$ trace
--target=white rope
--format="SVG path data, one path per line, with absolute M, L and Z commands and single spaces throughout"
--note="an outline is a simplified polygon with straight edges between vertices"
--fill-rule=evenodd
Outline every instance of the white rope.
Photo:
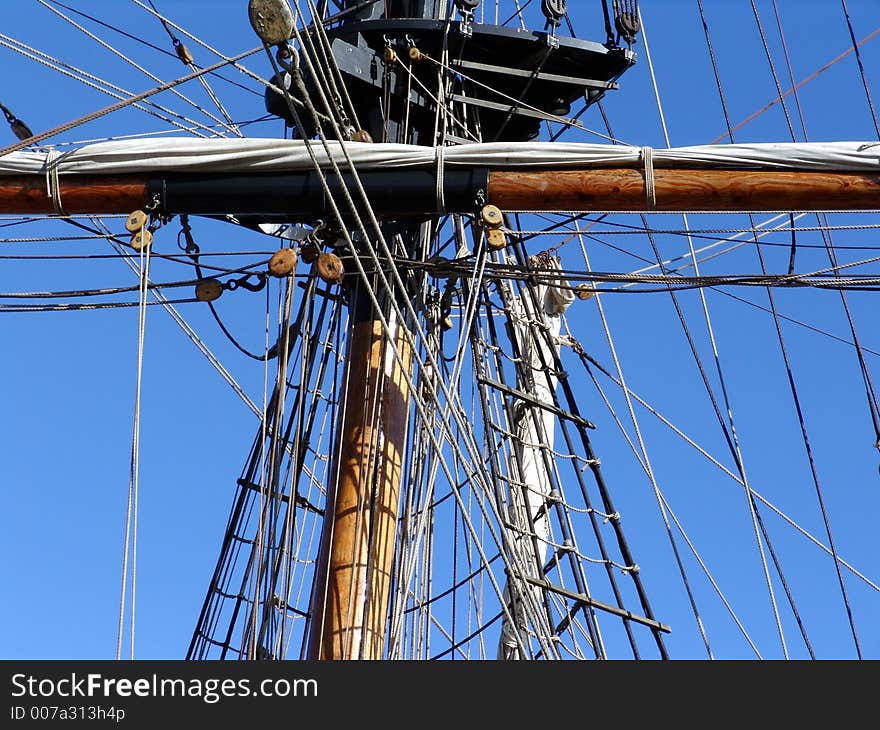
M 656 210 L 656 195 L 655 180 L 653 160 L 653 149 L 649 146 L 641 147 L 640 158 L 644 166 L 647 202 L 647 206 L 648 210 Z
M 137 550 L 139 481 L 140 412 L 142 384 L 143 359 L 147 305 L 149 287 L 150 246 L 141 247 L 138 334 L 135 396 L 129 487 L 126 515 L 125 540 L 119 613 L 116 659 L 121 660 L 128 577 L 130 563 L 131 569 L 131 601 L 129 634 L 130 650 L 130 659 L 134 660 Z
M 49 148 L 44 166 L 45 172 L 47 195 L 52 201 L 55 214 L 61 216 L 65 216 L 61 200 L 60 183 L 58 165 L 61 155 L 55 148 Z

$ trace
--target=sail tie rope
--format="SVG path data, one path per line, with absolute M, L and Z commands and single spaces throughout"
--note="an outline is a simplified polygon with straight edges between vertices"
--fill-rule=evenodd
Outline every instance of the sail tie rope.
M 55 214 L 61 216 L 67 215 L 63 209 L 61 198 L 61 193 L 59 175 L 59 163 L 61 155 L 54 147 L 48 150 L 45 166 L 45 170 L 47 191 L 47 197 L 52 200 Z
M 644 166 L 647 201 L 648 210 L 656 210 L 656 194 L 654 170 L 653 159 L 653 150 L 650 146 L 641 147 L 640 158 Z
M 435 147 L 436 177 L 436 204 L 438 213 L 444 213 L 446 209 L 445 196 L 445 148 L 442 144 Z

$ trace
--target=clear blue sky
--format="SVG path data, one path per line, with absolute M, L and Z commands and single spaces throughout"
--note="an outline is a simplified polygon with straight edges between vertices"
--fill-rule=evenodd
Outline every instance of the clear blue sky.
M 131 310 L 0 315 L 0 392 L 4 415 L 0 428 L 0 587 L 0 658 L 109 658 L 114 656 L 134 396 L 137 314 Z M 148 314 L 141 431 L 137 658 L 175 658 L 184 655 L 217 556 L 237 480 L 258 422 L 166 315 L 155 307 Z M 789 322 L 785 332 L 840 554 L 872 580 L 880 580 L 876 562 L 880 476 L 863 384 L 852 348 Z M 747 470 L 755 488 L 818 537 L 825 537 L 772 321 L 766 313 L 713 291 L 708 296 Z M 741 489 L 642 410 L 639 419 L 661 487 L 765 657 L 781 656 Z M 667 295 L 645 294 L 603 298 L 629 385 L 729 466 L 728 456 Z M 652 493 L 596 392 L 583 378 L 585 413 L 600 426 L 595 439 L 657 616 L 677 630 L 668 644 L 673 655 L 700 658 L 702 646 L 669 551 Z M 672 145 L 711 143 L 726 130 L 695 0 L 644 0 L 643 14 Z M 818 656 L 849 659 L 855 653 L 831 562 L 768 510 L 765 517 Z M 731 121 L 743 120 L 777 95 L 748 0 L 704 0 Z M 112 100 L 0 46 L 0 101 L 38 132 L 108 105 Z M 31 0 L 9 0 L 0 6 L 0 32 L 137 93 L 153 86 L 151 81 Z M 802 88 L 800 98 L 812 141 L 877 139 L 855 58 L 851 55 Z M 795 79 L 804 79 L 852 45 L 840 2 L 778 0 Z M 6 261 L 0 270 L 2 292 L 62 290 L 134 284 L 120 261 Z M 158 9 L 229 56 L 258 45 L 248 21 L 246 0 L 160 1 Z M 638 63 L 604 105 L 617 137 L 632 144 L 664 146 L 642 40 Z M 796 291 L 777 295 L 783 313 L 844 338 L 851 336 L 836 292 Z M 162 26 L 136 5 L 120 0 L 69 0 L 71 5 L 166 49 L 170 46 Z M 231 350 L 203 308 L 187 305 L 181 310 L 258 404 L 262 397 L 262 369 Z M 752 657 L 690 557 L 689 565 L 717 656 Z M 880 657 L 877 592 L 849 573 L 846 580 L 865 656 Z M 239 295 L 222 301 L 221 310 L 245 343 L 259 350 L 263 327 L 264 295 Z M 83 140 L 163 129 L 167 126 L 136 111 L 116 113 L 51 141 Z M 228 227 L 200 222 L 196 231 L 203 248 L 272 250 L 271 243 Z M 103 29 L 98 32 L 166 81 L 182 74 L 181 63 Z M 789 141 L 787 122 L 778 105 L 738 132 L 737 141 Z M 864 346 L 880 351 L 874 292 L 848 296 Z M 594 305 L 571 319 L 588 349 L 607 365 L 612 364 Z M 263 116 L 262 98 L 219 82 L 216 87 L 236 120 Z M 759 267 L 752 247 L 708 262 L 706 272 L 753 273 Z M 643 266 L 637 260 L 598 244 L 590 253 L 595 268 L 626 272 Z M 847 5 L 859 40 L 877 28 L 875 0 L 850 0 Z M 681 297 L 705 363 L 713 364 L 696 292 Z M 757 2 L 784 88 L 790 87 L 770 2 Z M 880 35 L 861 49 L 870 92 L 880 102 Z M 569 3 L 580 36 L 603 37 L 590 1 Z M 0 238 L 70 234 L 57 223 L 0 228 Z M 835 232 L 837 244 L 878 245 L 876 230 Z M 0 253 L 61 253 L 58 243 L 3 244 Z M 690 225 L 705 229 L 743 226 L 745 218 L 695 216 Z M 650 259 L 645 237 L 616 236 L 608 240 Z M 789 612 L 782 611 L 792 655 L 806 655 Z M 684 237 L 660 235 L 665 256 L 686 251 Z M 877 216 L 832 216 L 831 225 L 878 224 Z M 826 266 L 818 250 L 804 250 L 798 264 L 806 269 Z M 250 126 L 249 136 L 281 136 L 281 123 Z M 99 251 L 95 242 L 63 243 L 64 254 Z M 770 268 L 786 267 L 788 251 L 782 246 L 767 254 Z M 652 218 L 656 228 L 681 228 L 681 218 Z M 766 306 L 762 290 L 729 292 Z M 158 238 L 167 251 L 175 248 L 176 225 Z M 270 75 L 264 55 L 246 64 L 260 75 Z M 191 276 L 180 266 L 161 271 L 167 279 Z M 597 112 L 584 116 L 586 127 L 604 130 Z M 875 255 L 870 251 L 841 252 L 846 262 Z M 215 59 L 189 43 L 201 65 Z M 821 244 L 818 233 L 806 232 L 800 243 Z M 0 124 L 0 146 L 15 140 Z M 868 367 L 877 371 L 877 355 L 867 353 Z M 166 93 L 159 101 L 180 108 Z

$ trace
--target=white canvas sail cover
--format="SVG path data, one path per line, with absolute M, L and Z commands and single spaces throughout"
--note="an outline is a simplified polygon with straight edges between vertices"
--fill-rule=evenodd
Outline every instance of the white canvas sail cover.
M 321 167 L 329 168 L 331 158 L 345 170 L 348 158 L 360 169 L 412 169 L 436 167 L 439 159 L 435 148 L 409 145 L 329 142 L 326 150 L 322 143 L 295 140 L 261 139 L 152 138 L 103 142 L 75 148 L 55 150 L 59 174 L 117 174 L 154 172 L 245 173 L 304 171 L 314 168 L 313 155 Z M 698 146 L 651 150 L 654 168 L 712 167 L 722 169 L 763 169 L 868 172 L 880 172 L 880 142 L 846 141 L 822 143 L 765 143 Z M 444 148 L 442 165 L 449 168 L 488 167 L 492 169 L 576 169 L 602 167 L 641 167 L 645 148 L 623 145 L 535 142 L 527 143 L 480 143 Z M 45 170 L 50 148 L 13 152 L 0 158 L 0 174 L 39 174 Z
M 553 481 L 547 467 L 554 462 L 554 436 L 556 416 L 551 411 L 520 402 L 514 407 L 515 421 L 514 458 L 510 459 L 509 520 L 515 527 L 510 532 L 514 566 L 535 578 L 543 578 L 536 569 L 547 561 L 550 531 L 548 497 L 551 493 Z M 554 365 L 559 352 L 557 341 L 560 334 L 562 316 L 575 299 L 574 292 L 562 278 L 552 280 L 548 277 L 547 282 L 537 285 L 517 296 L 512 292 L 508 298 L 508 316 L 512 324 L 525 376 L 518 378 L 517 387 L 541 403 L 553 406 L 557 382 Z M 498 650 L 498 659 L 515 659 L 519 657 L 516 632 L 525 628 L 529 616 L 536 616 L 540 609 L 540 588 L 523 588 L 519 606 L 515 600 L 512 610 L 518 627 L 503 620 Z M 559 257 L 550 257 L 539 264 L 544 268 L 561 271 L 561 263 Z M 511 601 L 509 585 L 504 590 L 504 601 Z M 540 554 L 535 555 L 535 543 Z

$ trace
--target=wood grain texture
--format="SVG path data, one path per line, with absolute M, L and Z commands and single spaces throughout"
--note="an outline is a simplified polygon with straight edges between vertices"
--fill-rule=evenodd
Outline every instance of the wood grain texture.
M 66 214 L 129 214 L 134 210 L 143 208 L 147 202 L 147 177 L 139 175 L 104 176 L 73 175 L 60 177 L 61 201 Z M 0 176 L 0 214 L 18 215 L 51 214 L 55 212 L 52 200 L 48 193 L 45 175 L 22 175 L 18 176 Z
M 412 354 L 401 327 L 386 335 L 379 320 L 356 323 L 350 337 L 340 429 L 328 496 L 313 606 L 308 651 L 309 659 L 337 660 L 382 659 L 396 536 L 410 394 L 408 383 L 412 368 Z M 401 368 L 387 344 L 392 337 L 407 369 Z
M 880 174 L 738 170 L 676 169 L 655 169 L 656 211 L 763 211 L 866 210 L 880 209 Z M 644 212 L 649 210 L 644 171 L 631 169 L 598 169 L 592 170 L 541 172 L 496 171 L 490 174 L 489 201 L 507 211 L 605 211 Z

